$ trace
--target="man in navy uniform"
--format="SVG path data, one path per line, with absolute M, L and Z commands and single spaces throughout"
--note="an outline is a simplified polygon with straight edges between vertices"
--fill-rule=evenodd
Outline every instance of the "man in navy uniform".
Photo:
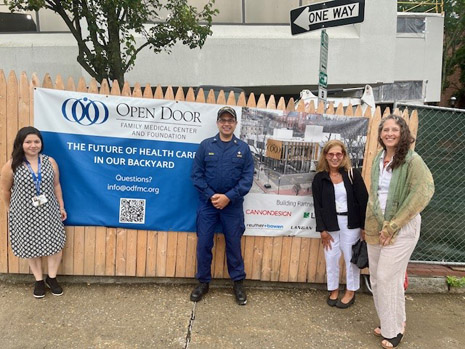
M 243 281 L 245 277 L 244 264 L 241 252 L 241 238 L 245 230 L 243 206 L 243 198 L 249 191 L 253 182 L 254 166 L 253 157 L 248 145 L 236 137 L 233 133 L 237 125 L 237 118 L 235 110 L 230 107 L 223 107 L 217 113 L 217 125 L 219 132 L 216 136 L 203 140 L 196 153 L 191 176 L 195 188 L 199 191 L 200 203 L 197 213 L 197 272 L 196 277 L 199 283 L 191 293 L 190 299 L 195 302 L 200 301 L 204 295 L 208 292 L 211 279 L 211 270 L 213 239 L 216 226 L 220 223 L 225 239 L 228 271 L 231 278 L 234 282 L 233 290 L 238 304 L 245 305 L 248 300 L 243 285 Z

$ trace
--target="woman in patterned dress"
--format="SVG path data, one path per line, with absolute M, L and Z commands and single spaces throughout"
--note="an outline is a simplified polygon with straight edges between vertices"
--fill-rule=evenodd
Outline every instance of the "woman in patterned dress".
M 18 131 L 13 146 L 12 157 L 2 168 L 1 177 L 2 195 L 8 211 L 10 239 L 12 249 L 15 256 L 27 259 L 31 270 L 35 278 L 34 297 L 42 299 L 45 295 L 45 286 L 49 287 L 54 295 L 62 295 L 63 291 L 56 279 L 56 274 L 62 258 L 62 250 L 66 240 L 63 222 L 67 216 L 64 205 L 60 183 L 58 167 L 54 159 L 43 154 L 43 141 L 39 130 L 33 127 L 24 127 Z M 44 281 L 42 271 L 42 257 L 47 257 L 48 269 L 48 275 Z

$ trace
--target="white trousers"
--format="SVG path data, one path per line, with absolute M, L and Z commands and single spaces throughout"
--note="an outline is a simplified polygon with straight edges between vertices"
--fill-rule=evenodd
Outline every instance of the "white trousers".
M 356 265 L 351 263 L 350 260 L 352 256 L 352 245 L 354 245 L 360 237 L 360 229 L 347 229 L 348 220 L 348 216 L 337 216 L 338 218 L 339 231 L 329 232 L 334 240 L 331 244 L 332 249 L 328 250 L 324 250 L 325 254 L 327 281 L 327 288 L 331 291 L 339 288 L 339 273 L 340 275 L 339 261 L 342 253 L 344 257 L 346 272 L 346 286 L 347 290 L 354 291 L 358 290 L 360 286 L 360 270 Z
M 380 322 L 382 336 L 386 338 L 393 338 L 403 331 L 403 322 L 406 321 L 404 287 L 405 275 L 409 260 L 414 249 L 418 241 L 420 234 L 421 218 L 418 214 L 400 230 L 394 243 L 383 247 L 378 244 L 372 245 L 368 243 L 368 249 L 370 277 L 374 303 Z

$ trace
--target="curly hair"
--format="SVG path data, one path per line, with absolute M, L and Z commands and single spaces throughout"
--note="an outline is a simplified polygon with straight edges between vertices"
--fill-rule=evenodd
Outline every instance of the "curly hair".
M 378 141 L 385 151 L 386 147 L 383 142 L 381 138 L 381 133 L 383 129 L 384 125 L 387 120 L 394 120 L 396 124 L 400 127 L 400 138 L 395 150 L 395 154 L 390 165 L 390 169 L 395 169 L 405 163 L 405 158 L 407 154 L 411 144 L 415 142 L 415 138 L 411 134 L 409 127 L 405 120 L 401 117 L 393 114 L 390 114 L 382 119 L 379 125 L 378 130 Z
M 346 147 L 342 141 L 336 140 L 329 140 L 324 146 L 319 157 L 317 168 L 317 172 L 322 172 L 324 171 L 329 172 L 329 166 L 326 157 L 331 148 L 336 146 L 340 146 L 343 154 L 343 158 L 339 168 L 344 168 L 347 172 L 351 167 L 351 160 L 348 154 Z
M 43 143 L 43 139 L 41 134 L 39 130 L 31 126 L 27 126 L 20 129 L 17 134 L 14 141 L 12 155 L 12 162 L 11 167 L 13 172 L 22 164 L 25 158 L 24 150 L 23 148 L 23 144 L 27 136 L 32 134 L 38 136 L 41 142 L 41 148 L 39 153 L 42 153 L 44 147 Z

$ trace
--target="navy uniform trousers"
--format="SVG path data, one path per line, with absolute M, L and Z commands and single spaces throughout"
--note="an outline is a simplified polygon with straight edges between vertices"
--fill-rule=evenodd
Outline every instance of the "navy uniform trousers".
M 197 240 L 197 272 L 196 277 L 200 282 L 207 283 L 211 281 L 211 273 L 212 251 L 214 236 L 214 232 L 218 230 L 218 224 L 221 224 L 226 244 L 226 252 L 228 271 L 231 279 L 235 281 L 244 279 L 246 275 L 244 269 L 244 264 L 241 252 L 241 238 L 245 230 L 244 221 L 244 216 L 242 202 L 238 205 L 231 206 L 229 205 L 222 210 L 217 209 L 209 202 L 200 203 L 197 213 L 197 222 L 196 220 L 198 242 Z

